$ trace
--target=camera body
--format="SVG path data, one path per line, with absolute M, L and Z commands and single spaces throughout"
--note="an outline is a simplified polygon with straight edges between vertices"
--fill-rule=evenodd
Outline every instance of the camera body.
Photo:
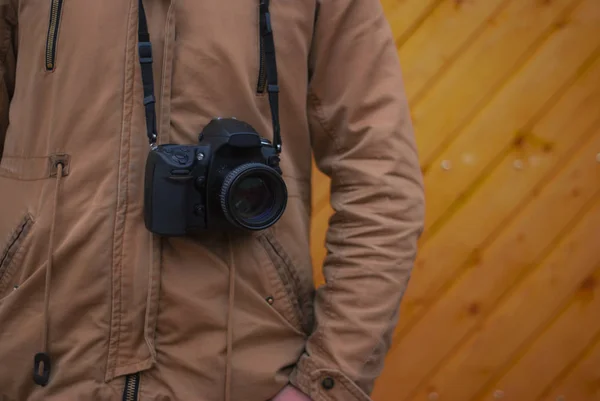
M 200 133 L 197 145 L 181 145 L 167 144 L 154 147 L 148 155 L 145 174 L 144 215 L 147 230 L 162 236 L 183 236 L 203 231 L 244 230 L 256 231 L 265 229 L 276 223 L 283 214 L 287 203 L 287 189 L 282 176 L 278 151 L 269 140 L 262 138 L 250 124 L 233 118 L 214 118 Z

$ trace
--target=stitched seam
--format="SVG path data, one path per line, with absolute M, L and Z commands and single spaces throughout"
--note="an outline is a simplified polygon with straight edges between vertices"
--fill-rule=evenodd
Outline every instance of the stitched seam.
M 0 167 L 0 177 L 3 177 L 15 180 L 24 181 L 38 181 L 53 177 L 52 165 L 53 167 L 53 159 L 60 155 L 54 154 L 49 156 L 40 156 L 24 157 L 7 155 L 2 157 L 3 164 Z M 39 163 L 42 161 L 46 161 L 42 167 Z M 69 168 L 68 163 L 64 167 Z M 67 157 L 68 159 L 69 155 L 61 155 Z
M 27 214 L 10 236 L 5 249 L 0 259 L 0 294 L 4 292 L 9 281 L 14 274 L 14 270 L 16 258 L 17 255 L 22 248 L 22 246 L 32 228 L 33 220 L 31 216 Z
M 329 375 L 337 379 L 337 383 L 342 386 L 342 389 L 337 391 L 334 389 L 329 391 L 323 390 L 320 386 L 317 392 L 320 397 L 325 400 L 336 401 L 339 399 L 336 395 L 343 396 L 345 392 L 349 394 L 356 400 L 363 401 L 370 400 L 369 395 L 365 393 L 354 383 L 340 371 L 322 370 L 320 373 L 321 376 L 325 375 L 325 376 Z
M 168 143 L 170 139 L 171 109 L 172 93 L 173 61 L 174 63 L 174 44 L 176 40 L 175 15 L 175 11 L 174 0 L 171 0 L 167 13 L 167 19 L 165 27 L 165 34 L 164 39 L 165 47 L 163 53 L 163 71 L 161 95 L 161 110 L 158 123 L 159 129 L 158 135 L 162 143 Z
M 285 295 L 283 298 L 288 302 L 290 310 L 292 322 L 295 327 L 302 329 L 302 321 L 296 293 L 291 282 L 290 276 L 288 271 L 290 270 L 286 265 L 285 259 L 274 249 L 274 244 L 262 235 L 259 239 L 267 255 L 275 269 L 279 278 L 280 283 L 283 284 L 283 288 Z
M 273 262 L 272 257 L 269 253 L 268 249 L 269 245 L 265 243 L 263 237 L 257 237 L 260 247 L 260 251 L 263 252 L 266 257 L 266 263 L 269 267 L 264 271 L 270 283 L 274 288 L 268 288 L 272 291 L 269 295 L 276 299 L 282 299 L 285 304 L 285 311 L 279 313 L 284 315 L 285 320 L 289 322 L 288 316 L 286 314 L 288 313 L 293 315 L 292 305 L 289 299 L 287 291 L 283 283 L 277 268 L 273 268 Z M 295 327 L 297 325 L 291 324 Z
M 341 383 L 346 390 L 348 392 L 352 395 L 357 399 L 359 400 L 363 400 L 365 399 L 364 395 L 359 392 L 356 387 L 355 387 L 350 383 L 349 383 L 347 378 L 340 376 L 338 381 Z
M 124 119 L 128 120 L 129 127 L 126 131 L 127 135 L 124 146 L 127 147 L 126 159 L 124 165 L 123 176 L 122 180 L 124 181 L 123 196 L 123 219 L 121 232 L 119 264 L 118 272 L 119 270 L 120 296 L 119 303 L 122 303 L 123 289 L 123 261 L 125 257 L 125 245 L 126 240 L 127 224 L 129 184 L 129 165 L 131 158 L 131 146 L 130 142 L 131 130 L 131 120 L 133 112 L 133 97 L 134 87 L 132 84 L 130 102 L 131 107 L 129 112 Z M 122 311 L 119 315 L 119 324 L 117 341 L 116 366 L 119 366 L 118 362 L 120 355 L 119 351 L 120 347 L 121 333 L 124 329 L 121 327 L 122 321 Z M 135 77 L 135 70 L 132 76 Z
M 6 155 L 2 157 L 5 159 L 24 160 L 34 160 L 47 159 L 50 157 L 48 156 L 16 156 Z
M 310 302 L 306 289 L 298 273 L 298 270 L 295 263 L 274 236 L 269 235 L 264 238 L 270 242 L 272 247 L 284 264 L 285 272 L 289 277 L 291 294 L 294 299 L 294 305 L 297 309 L 300 322 L 304 331 L 308 334 L 310 333 L 309 324 L 309 316 L 306 315 L 306 307 Z
M 148 283 L 148 293 L 146 303 L 146 308 L 144 332 L 144 338 L 148 347 L 152 358 L 156 360 L 155 337 L 159 304 L 160 278 L 160 266 L 162 262 L 162 243 L 160 238 L 155 238 L 149 232 L 150 256 L 150 261 Z
M 12 174 L 5 171 L 0 170 L 0 177 L 1 177 L 18 181 L 28 182 L 41 181 L 50 178 L 46 175 L 43 176 L 27 177 L 23 175 Z
M 122 264 L 122 255 L 117 248 L 117 223 L 119 219 L 119 194 L 121 189 L 121 180 L 120 173 L 123 163 L 122 159 L 119 168 L 119 175 L 117 179 L 117 189 L 113 236 L 111 276 L 111 306 L 109 340 L 109 348 L 107 354 L 107 375 L 113 377 L 118 364 L 120 343 L 121 321 L 121 307 L 120 303 L 121 291 L 121 273 L 115 271 L 118 260 L 119 270 Z M 134 67 L 134 63 L 131 59 L 130 55 L 134 50 L 130 43 L 130 37 L 134 36 L 132 32 L 136 27 L 136 24 L 132 24 L 133 16 L 136 10 L 135 1 L 130 1 L 129 18 L 129 29 L 127 33 L 126 42 L 129 46 L 125 46 L 125 52 L 124 57 L 125 61 L 124 84 L 124 88 L 128 88 L 128 82 L 133 81 L 135 74 Z M 126 122 L 127 118 L 125 111 L 127 96 L 131 97 L 130 103 L 133 103 L 133 95 L 124 90 L 123 95 L 123 113 L 121 127 L 121 144 L 126 133 Z M 118 273 L 119 278 L 118 289 L 116 289 L 114 275 Z M 117 333 L 113 332 L 115 325 Z M 110 342 L 115 341 L 114 347 Z M 113 319 L 118 320 L 115 324 Z M 131 89 L 133 92 L 133 82 Z M 112 339 L 116 334 L 116 339 Z

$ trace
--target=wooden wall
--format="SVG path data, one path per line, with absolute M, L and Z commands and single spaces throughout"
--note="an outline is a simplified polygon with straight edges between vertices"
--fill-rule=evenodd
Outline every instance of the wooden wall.
M 373 396 L 376 401 L 572 401 L 600 401 L 600 0 L 381 0 L 392 26 L 403 67 L 426 184 L 427 220 L 414 273 L 402 307 L 402 315 L 385 369 Z M 317 283 L 322 281 L 320 270 L 325 252 L 323 245 L 330 211 L 327 178 L 315 170 L 314 184 L 313 253 Z

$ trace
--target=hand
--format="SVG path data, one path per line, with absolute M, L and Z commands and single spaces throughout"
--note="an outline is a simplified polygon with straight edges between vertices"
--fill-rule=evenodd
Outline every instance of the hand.
M 272 401 L 312 401 L 308 396 L 296 388 L 290 385 L 288 385 L 275 396 Z

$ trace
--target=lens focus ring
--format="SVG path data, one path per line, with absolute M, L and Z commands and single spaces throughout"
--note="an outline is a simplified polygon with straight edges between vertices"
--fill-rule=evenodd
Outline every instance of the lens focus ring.
M 235 226 L 250 230 L 261 230 L 269 227 L 279 220 L 285 210 L 287 202 L 287 189 L 284 181 L 280 174 L 272 168 L 264 164 L 258 163 L 248 163 L 239 166 L 227 174 L 221 188 L 220 197 L 221 208 L 227 220 Z

